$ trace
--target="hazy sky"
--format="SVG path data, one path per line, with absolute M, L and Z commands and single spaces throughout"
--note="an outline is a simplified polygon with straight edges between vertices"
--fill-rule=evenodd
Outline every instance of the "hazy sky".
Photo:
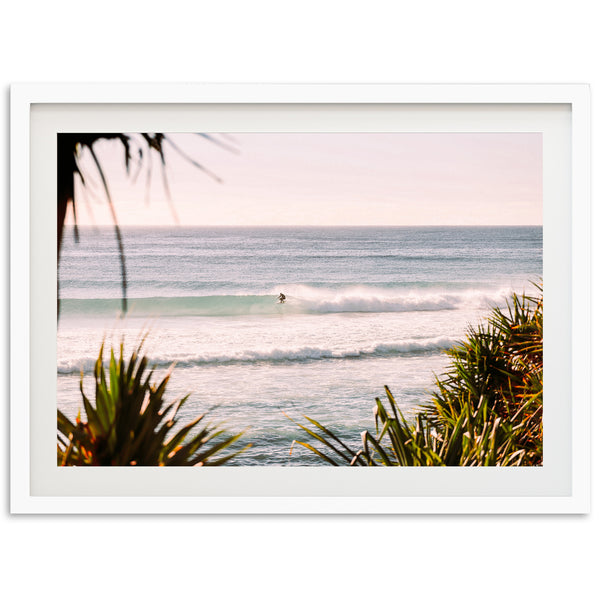
M 175 211 L 181 224 L 194 225 L 542 225 L 542 134 L 515 133 L 394 133 L 386 134 L 354 133 L 244 134 L 212 135 L 238 150 L 231 152 L 195 134 L 170 134 L 171 138 L 189 155 L 223 180 L 220 184 L 186 161 L 170 147 L 166 146 L 167 172 Z M 120 225 L 174 225 L 175 219 L 164 192 L 159 159 L 154 157 L 149 198 L 146 202 L 146 163 L 136 179 L 125 172 L 122 147 L 116 142 L 99 142 L 95 147 L 106 174 Z M 83 155 L 82 164 L 88 179 L 88 191 L 76 187 L 79 224 L 106 224 L 112 222 L 100 180 L 91 160 Z

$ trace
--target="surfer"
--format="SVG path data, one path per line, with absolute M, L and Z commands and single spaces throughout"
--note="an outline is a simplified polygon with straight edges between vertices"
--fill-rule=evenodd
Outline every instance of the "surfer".
M 286 299 L 286 296 L 282 293 L 280 293 L 278 297 L 279 303 L 284 303 Z

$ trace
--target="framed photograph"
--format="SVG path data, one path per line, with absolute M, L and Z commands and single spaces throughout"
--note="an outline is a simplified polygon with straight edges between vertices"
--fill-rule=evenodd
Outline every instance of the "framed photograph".
M 11 96 L 11 513 L 585 513 L 590 502 L 590 105 L 586 85 L 36 85 L 13 85 Z

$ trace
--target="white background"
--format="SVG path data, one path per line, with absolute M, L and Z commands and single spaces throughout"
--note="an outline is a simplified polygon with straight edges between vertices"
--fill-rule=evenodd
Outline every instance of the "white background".
M 597 115 L 600 80 L 597 58 L 600 48 L 592 2 L 470 1 L 404 3 L 395 2 L 259 2 L 112 2 L 78 2 L 12 2 L 4 7 L 0 51 L 3 113 L 0 171 L 5 192 L 2 278 L 8 279 L 8 84 L 14 82 L 153 82 L 318 83 L 591 83 L 592 109 Z M 157 517 L 140 516 L 12 517 L 8 515 L 8 440 L 0 466 L 5 489 L 0 523 L 3 554 L 1 566 L 3 588 L 7 593 L 32 598 L 168 598 L 180 594 L 190 597 L 356 598 L 371 595 L 464 598 L 587 598 L 596 595 L 600 532 L 595 498 L 590 516 L 531 516 L 259 517 L 255 516 Z M 0 378 L 8 395 L 8 341 L 4 342 Z M 8 318 L 1 321 L 2 339 L 7 340 Z M 597 447 L 593 443 L 592 469 L 596 467 Z M 592 339 L 598 339 L 597 320 L 593 321 Z M 593 147 L 599 131 L 593 118 Z M 8 409 L 4 409 L 6 437 L 8 433 Z M 597 230 L 597 212 L 593 210 L 593 228 Z M 592 428 L 600 426 L 594 410 Z M 8 315 L 6 292 L 1 299 Z

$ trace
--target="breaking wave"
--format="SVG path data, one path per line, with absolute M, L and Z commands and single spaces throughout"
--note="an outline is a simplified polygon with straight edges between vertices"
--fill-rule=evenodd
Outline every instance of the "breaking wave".
M 209 353 L 187 354 L 176 356 L 149 356 L 149 362 L 157 367 L 167 367 L 175 362 L 179 366 L 196 366 L 213 364 L 302 362 L 315 360 L 356 359 L 378 356 L 406 354 L 417 354 L 431 352 L 440 352 L 453 346 L 457 342 L 446 337 L 435 337 L 437 338 L 415 339 L 377 344 L 356 348 L 330 348 L 306 346 L 291 348 L 264 348 L 252 349 L 226 354 Z M 58 374 L 69 374 L 92 371 L 95 364 L 96 358 L 91 357 L 81 360 L 58 360 Z
M 259 295 L 223 295 L 129 298 L 128 315 L 145 317 L 192 316 L 280 315 L 291 314 L 366 313 L 454 310 L 466 307 L 483 307 L 501 302 L 508 290 L 487 291 L 471 289 L 451 292 L 413 291 L 367 288 L 349 288 L 341 290 L 330 290 L 305 286 L 295 286 L 292 290 L 285 289 L 287 300 L 283 305 L 277 302 L 277 292 Z M 99 298 L 85 299 L 63 298 L 61 302 L 61 313 L 65 315 L 98 316 L 113 316 L 119 314 L 122 302 L 117 298 Z

